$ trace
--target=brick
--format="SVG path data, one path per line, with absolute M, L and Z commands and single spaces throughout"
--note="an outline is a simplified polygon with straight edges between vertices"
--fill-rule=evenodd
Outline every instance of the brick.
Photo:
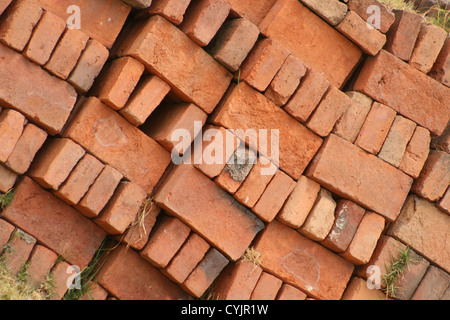
M 39 242 L 58 254 L 66 258 L 71 264 L 75 264 L 83 268 L 87 265 L 101 244 L 105 237 L 105 232 L 75 210 L 49 192 L 44 190 L 36 183 L 28 177 L 24 177 L 15 190 L 17 190 L 13 201 L 9 207 L 3 211 L 2 216 L 13 224 L 18 225 L 26 232 L 33 235 Z
M 407 200 L 400 215 L 394 224 L 392 224 L 388 231 L 388 235 L 392 236 L 404 243 L 413 247 L 415 251 L 422 255 L 441 267 L 448 272 L 450 269 L 449 261 L 448 238 L 446 231 L 450 220 L 450 216 L 440 210 L 433 204 L 412 194 Z M 426 224 L 421 222 L 426 220 Z
M 125 245 L 120 245 L 110 252 L 105 262 L 97 275 L 98 283 L 112 295 L 121 300 L 177 300 L 179 299 L 184 300 L 190 297 L 175 284 L 163 275 L 154 267 L 141 257 L 133 250 L 128 250 Z
M 284 282 L 280 289 L 276 298 L 276 300 L 305 300 L 307 297 L 307 295 L 298 289 L 292 286 L 285 283 Z
M 348 6 L 349 10 L 356 12 L 360 16 L 366 21 L 379 30 L 380 32 L 385 33 L 388 31 L 395 20 L 395 14 L 380 2 L 376 0 L 348 0 Z M 370 19 L 372 15 L 377 12 L 374 9 L 370 10 L 370 6 L 376 6 L 379 8 L 380 16 L 378 21 L 376 20 Z M 375 25 L 379 21 L 379 26 Z
M 309 238 L 316 241 L 323 241 L 330 231 L 334 223 L 335 219 L 334 215 L 336 206 L 336 203 L 332 197 L 331 193 L 327 190 L 322 188 L 319 192 L 315 203 L 312 209 L 308 215 L 304 223 L 299 230 L 300 233 Z
M 252 213 L 235 201 L 230 195 L 192 166 L 187 164 L 181 164 L 172 170 L 154 197 L 155 202 L 163 209 L 179 218 L 192 229 L 233 260 L 240 258 L 257 233 L 263 228 L 263 223 Z
M 156 14 L 162 16 L 174 24 L 178 25 L 182 23 L 185 13 L 191 1 L 192 0 L 153 0 L 151 6 L 145 11 L 148 13 L 153 15 Z
M 253 0 L 249 1 L 231 0 L 227 0 L 231 6 L 233 11 L 237 13 L 240 16 L 245 18 L 249 20 L 254 24 L 258 25 L 265 16 L 276 1 L 274 0 Z
M 176 218 L 165 216 L 160 219 L 155 231 L 151 235 L 147 244 L 140 252 L 140 255 L 155 266 L 159 268 L 165 268 L 178 251 L 189 236 L 190 230 L 183 222 Z
M 30 123 L 27 123 L 23 131 L 12 152 L 8 158 L 5 164 L 10 169 L 19 174 L 24 174 L 29 168 L 35 156 L 39 150 L 43 145 L 48 135 L 45 131 Z
M 386 35 L 374 28 L 370 28 L 370 25 L 357 14 L 350 10 L 343 20 L 336 28 L 338 30 L 360 47 L 365 53 L 374 56 L 381 50 L 386 42 Z
M 64 80 L 68 78 L 71 72 L 75 67 L 79 59 L 82 52 L 85 48 L 90 37 L 77 29 L 66 29 L 51 56 L 49 61 L 45 64 L 44 68 L 54 75 Z
M 196 136 L 200 133 L 203 126 L 206 122 L 208 116 L 202 109 L 191 103 L 176 103 L 174 104 L 166 105 L 154 112 L 151 119 L 143 126 L 142 131 L 155 140 L 173 154 L 183 155 L 194 140 Z M 189 132 L 189 136 L 180 138 L 179 133 L 182 129 L 185 133 Z
M 97 216 L 105 206 L 112 196 L 116 188 L 120 182 L 123 177 L 123 175 L 109 165 L 105 165 L 104 169 L 101 172 L 90 188 L 85 195 L 81 200 L 76 207 L 82 213 L 89 218 L 93 218 Z
M 416 124 L 412 121 L 406 118 L 397 115 L 388 134 L 384 143 L 378 155 L 378 157 L 398 168 L 406 151 L 406 148 L 416 128 Z
M 78 163 L 67 179 L 55 193 L 59 197 L 71 205 L 76 205 L 81 200 L 100 173 L 104 167 L 102 163 L 94 157 L 86 153 Z
M 404 154 L 400 164 L 398 168 L 414 178 L 418 178 L 423 167 L 429 154 L 431 140 L 431 136 L 429 131 L 423 127 L 417 126 L 414 132 L 412 137 L 407 146 Z
M 0 86 L 0 104 L 17 110 L 26 116 L 28 120 L 45 129 L 48 133 L 53 135 L 59 133 L 66 122 L 75 104 L 77 97 L 76 91 L 67 83 L 57 78 L 50 75 L 35 64 L 31 62 L 18 53 L 0 44 L 0 77 L 5 84 L 15 84 Z M 24 95 L 23 92 L 28 92 L 28 95 Z M 27 77 L 22 76 L 27 73 Z
M 399 58 L 405 61 L 409 61 L 414 48 L 415 43 L 420 30 L 421 24 L 423 21 L 423 17 L 418 14 L 405 10 L 393 10 L 395 16 L 395 20 L 386 36 L 387 38 L 385 49 Z
M 369 289 L 365 280 L 357 277 L 353 277 L 350 282 L 347 288 L 342 297 L 342 300 L 386 300 L 387 298 L 385 294 L 381 290 L 373 289 Z
M 284 107 L 285 111 L 300 122 L 306 122 L 317 106 L 328 89 L 329 85 L 328 81 L 320 74 L 311 69 L 308 69 L 305 76 L 303 77 L 299 86 L 289 101 Z
M 265 38 L 257 42 L 255 46 L 241 66 L 240 71 L 240 79 L 260 91 L 265 91 L 289 55 L 289 51 L 287 50 L 277 42 L 269 38 Z
M 117 188 L 112 198 L 102 211 L 99 216 L 95 218 L 94 222 L 97 224 L 109 234 L 123 234 L 125 231 L 136 218 L 138 214 L 142 204 L 147 196 L 146 192 L 136 184 L 132 182 L 121 182 Z
M 95 79 L 99 75 L 109 56 L 109 52 L 107 48 L 97 41 L 89 38 L 85 49 L 82 53 L 75 67 L 70 75 L 67 80 L 71 84 L 80 92 L 83 93 L 87 92 L 93 84 Z
M 307 68 L 305 64 L 297 58 L 291 55 L 285 60 L 285 61 L 265 92 L 265 96 L 272 100 L 276 105 L 281 107 L 287 103 L 289 99 L 294 93 L 298 87 L 302 78 L 306 73 Z
M 449 214 L 450 214 L 450 188 L 447 188 L 447 190 L 443 197 L 442 197 L 438 203 L 438 207 Z
M 80 159 L 84 156 L 85 152 L 83 148 L 71 140 L 64 138 L 52 138 L 48 143 L 46 147 L 42 148 L 32 165 L 29 172 L 30 177 L 37 181 L 42 187 L 49 189 L 58 190 L 61 185 L 67 178 Z
M 26 0 L 21 0 L 13 3 L 4 14 L 0 22 L 0 42 L 20 52 L 23 51 L 31 36 L 34 28 L 41 17 L 43 11 L 36 3 Z
M 11 235 L 15 229 L 15 227 L 3 219 L 0 219 L 0 246 L 2 247 L 2 251 L 3 251 L 3 247 L 9 240 L 11 236 Z
M 51 274 L 53 286 L 51 300 L 62 300 L 70 285 L 75 282 L 70 283 L 69 278 L 74 280 L 75 269 L 68 263 L 63 261 L 64 262 L 60 262 L 52 269 Z
M 287 48 L 292 54 L 304 62 L 309 67 L 324 75 L 324 76 L 334 87 L 341 88 L 361 58 L 362 53 L 359 48 L 314 13 L 304 6 L 299 1 L 293 0 L 283 0 L 275 3 L 269 12 L 261 22 L 259 26 L 262 34 L 271 38 Z M 318 56 L 326 56 L 328 59 L 317 59 Z M 298 34 L 303 35 L 298 38 Z
M 39 285 L 47 281 L 47 277 L 51 270 L 57 259 L 57 254 L 42 245 L 36 244 L 31 254 L 29 259 L 28 272 L 28 276 L 27 280 L 32 287 L 39 287 Z
M 430 266 L 424 277 L 412 297 L 412 300 L 439 300 L 444 294 L 446 290 L 450 284 L 450 275 L 442 270 L 439 269 L 433 266 Z
M 194 1 L 189 7 L 186 12 L 184 20 L 180 27 L 180 29 L 199 45 L 204 46 L 208 45 L 225 21 L 229 14 L 230 10 L 230 6 L 226 0 L 202 0 L 200 1 Z
M 450 184 L 450 155 L 442 151 L 436 150 L 431 150 L 428 158 L 425 163 L 425 165 L 418 179 L 415 180 L 411 191 L 424 198 L 434 202 L 441 198 Z
M 448 36 L 431 70 L 428 75 L 433 78 L 450 88 L 450 36 Z
M 147 8 L 151 5 L 152 1 L 153 0 L 124 0 L 124 2 L 136 8 L 143 9 L 143 8 Z
M 381 214 L 390 221 L 395 220 L 398 215 L 411 187 L 412 179 L 405 174 L 375 156 L 368 154 L 359 148 L 347 141 L 331 134 L 326 140 L 321 150 L 316 157 L 316 159 L 310 166 L 305 175 L 315 180 L 330 191 L 347 199 L 351 200 L 365 208 L 372 210 Z M 387 203 L 386 199 L 391 199 Z
M 432 148 L 437 150 L 444 151 L 450 154 L 450 125 L 449 123 L 443 133 L 439 136 L 433 138 L 431 142 L 431 146 Z
M 243 129 L 234 133 L 242 140 L 246 140 L 241 136 L 247 131 L 250 130 L 252 141 L 249 142 L 249 146 L 270 160 L 277 166 L 279 157 L 279 168 L 295 179 L 298 179 L 322 143 L 322 139 L 291 117 L 260 93 L 244 83 L 240 83 L 239 86 L 234 86 L 218 108 L 212 120 L 214 124 L 223 126 L 229 129 Z M 259 130 L 271 130 L 275 128 L 279 130 L 276 135 L 267 133 L 267 146 L 273 145 L 272 139 L 276 138 L 279 142 L 279 151 L 272 148 L 270 156 L 265 149 L 255 145 Z M 239 113 L 239 117 L 235 116 Z
M 297 229 L 302 226 L 314 205 L 320 190 L 320 185 L 304 176 L 301 176 L 296 184 L 296 185 L 286 201 L 283 207 L 277 216 L 277 220 L 293 228 Z
M 179 283 L 183 283 L 188 277 L 191 273 L 202 260 L 205 256 L 210 247 L 208 243 L 195 233 L 192 233 L 175 256 L 169 264 L 164 271 L 170 278 Z
M 157 182 L 161 177 L 170 162 L 170 153 L 166 151 L 163 147 L 132 125 L 117 113 L 97 99 L 92 97 L 85 102 L 73 120 L 67 127 L 63 135 L 81 144 L 89 153 L 93 155 L 105 164 L 109 164 L 125 176 L 129 180 L 136 183 L 144 189 L 147 194 L 150 194 Z
M 7 168 L 0 164 L 0 192 L 4 193 L 5 194 L 12 189 L 15 183 L 18 175 L 11 171 Z
M 348 200 L 340 199 L 337 204 L 334 223 L 329 233 L 321 244 L 330 249 L 336 252 L 342 252 L 346 251 L 352 240 L 363 217 L 365 213 L 365 210 L 356 204 Z
M 12 1 L 13 0 L 2 0 L 0 3 L 0 15 L 5 11 Z
M 325 137 L 329 135 L 338 119 L 342 116 L 348 107 L 352 102 L 350 98 L 344 93 L 338 89 L 334 87 L 330 87 L 327 93 L 326 92 L 321 101 L 312 115 L 306 123 L 306 126 L 311 130 L 320 136 Z
M 169 92 L 170 90 L 170 86 L 160 78 L 154 75 L 149 76 L 144 76 L 138 84 L 125 105 L 119 112 L 130 122 L 134 125 L 137 126 L 144 124 L 147 119 L 162 101 Z
M 212 284 L 229 262 L 226 257 L 221 254 L 217 249 L 211 248 L 207 253 L 203 259 L 192 272 L 183 284 L 181 284 L 182 288 L 186 291 L 193 296 L 198 298 L 202 296 L 205 292 Z
M 245 18 L 239 18 L 235 19 L 226 20 L 221 29 L 219 30 L 214 44 L 210 50 L 212 56 L 229 70 L 233 72 L 238 71 L 238 70 L 254 46 L 258 39 L 259 34 L 259 30 L 257 26 Z
M 89 286 L 89 291 L 81 296 L 79 300 L 98 300 L 98 301 L 102 300 L 106 300 L 106 297 L 107 299 L 109 293 L 106 290 L 96 283 L 90 281 Z
M 315 242 L 304 237 L 294 230 L 276 221 L 272 221 L 264 230 L 256 242 L 254 247 L 263 257 L 261 266 L 265 271 L 275 275 L 283 281 L 303 290 L 316 299 L 339 299 L 344 291 L 348 281 L 353 271 L 353 265 L 339 256 L 326 249 Z
M 428 268 L 430 264 L 426 259 L 411 250 L 411 261 L 402 276 L 395 283 L 396 287 L 401 288 L 395 294 L 398 299 L 405 300 L 410 300 Z
M 450 300 L 450 285 L 442 296 L 440 300 Z
M 428 73 L 432 68 L 445 42 L 447 36 L 447 32 L 440 27 L 436 26 L 432 24 L 422 24 L 409 62 L 409 64 L 424 73 Z
M 261 196 L 259 200 L 253 208 L 252 211 L 256 213 L 263 221 L 268 222 L 272 221 L 280 210 L 288 197 L 295 187 L 296 185 L 295 181 L 286 174 L 279 170 L 274 176 L 266 188 L 264 192 Z
M 346 16 L 347 10 L 348 10 L 347 6 L 343 3 L 336 0 L 328 0 L 320 2 L 315 1 L 311 0 L 302 0 L 301 2 L 321 17 L 327 22 L 333 26 L 337 26 Z
M 254 289 L 262 272 L 262 269 L 253 263 L 245 260 L 242 260 L 236 263 L 228 265 L 214 283 L 214 290 L 215 298 L 219 300 L 249 300 Z
M 280 289 L 283 284 L 281 280 L 270 274 L 265 272 L 262 272 L 260 277 L 251 295 L 250 300 L 275 300 Z
M 14 110 L 10 109 L 5 109 L 0 115 L 0 144 L 2 148 L 0 151 L 0 162 L 5 163 L 13 151 L 23 131 L 25 123 L 25 117 L 20 113 Z
M 390 108 L 377 102 L 374 102 L 361 129 L 357 138 L 355 144 L 365 150 L 373 154 L 378 154 L 384 143 L 391 127 L 396 117 L 396 112 Z
M 28 44 L 24 50 L 23 53 L 28 59 L 40 65 L 46 64 L 50 58 L 51 55 L 66 27 L 66 23 L 64 20 L 48 11 L 44 11 L 41 18 L 34 31 Z
M 8 249 L 5 250 L 3 254 L 2 259 L 4 259 L 4 264 L 11 274 L 16 275 L 21 271 L 28 259 L 31 252 L 33 248 L 36 243 L 36 239 L 34 239 L 31 235 L 27 234 L 20 229 L 16 229 L 13 233 L 11 239 L 8 244 Z

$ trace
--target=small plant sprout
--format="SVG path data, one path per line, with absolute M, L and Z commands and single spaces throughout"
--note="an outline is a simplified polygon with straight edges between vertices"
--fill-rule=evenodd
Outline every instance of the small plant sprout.
M 384 290 L 387 296 L 394 298 L 398 298 L 395 293 L 402 289 L 396 286 L 397 282 L 403 275 L 406 269 L 412 261 L 411 254 L 411 249 L 409 246 L 405 249 L 400 249 L 400 255 L 395 259 L 391 259 L 391 263 L 389 267 L 386 268 L 387 274 L 382 277 L 387 287 Z
M 10 205 L 13 200 L 16 191 L 12 189 L 10 189 L 7 193 L 3 194 L 0 194 L 0 210 L 4 210 L 5 209 Z

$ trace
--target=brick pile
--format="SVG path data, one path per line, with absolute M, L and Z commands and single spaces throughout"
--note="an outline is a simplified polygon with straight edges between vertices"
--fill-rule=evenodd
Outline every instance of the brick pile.
M 376 0 L 321 1 L 301 0 L 197 0 L 131 0 L 71 1 L 80 10 L 81 28 L 73 28 L 67 23 L 73 17 L 65 4 L 56 0 L 0 0 L 0 195 L 13 192 L 13 201 L 0 212 L 0 260 L 15 275 L 27 264 L 27 281 L 37 287 L 51 274 L 54 282 L 54 299 L 64 299 L 71 264 L 83 268 L 92 264 L 100 251 L 105 252 L 93 288 L 83 299 L 214 299 L 267 300 L 450 299 L 450 46 L 449 35 L 442 29 L 424 22 L 421 16 L 407 11 L 389 10 Z M 384 280 L 378 290 L 367 287 L 375 265 L 383 278 L 390 262 L 410 247 L 413 262 L 396 284 L 403 289 L 394 297 L 386 297 Z M 369 25 L 369 6 L 377 6 L 381 17 L 376 28 Z M 201 161 L 206 152 L 220 161 Z M 237 165 L 230 160 L 245 158 L 247 162 Z M 183 140 L 177 134 L 182 129 L 189 137 Z

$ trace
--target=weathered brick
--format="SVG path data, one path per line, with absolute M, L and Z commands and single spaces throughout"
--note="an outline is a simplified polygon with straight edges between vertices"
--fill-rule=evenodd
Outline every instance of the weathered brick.
M 322 74 L 334 87 L 341 88 L 361 58 L 362 53 L 360 49 L 349 40 L 298 1 L 294 0 L 282 0 L 275 3 L 269 12 L 261 22 L 259 26 L 262 33 L 283 45 L 295 56 L 296 56 L 311 68 Z M 326 56 L 328 59 L 317 59 L 318 56 Z M 301 37 L 297 36 L 301 33 Z
M 411 187 L 412 179 L 405 174 L 375 156 L 368 154 L 356 146 L 345 140 L 331 134 L 326 140 L 322 148 L 309 168 L 305 175 L 315 180 L 330 191 L 347 199 L 351 200 L 364 207 L 379 213 L 392 222 L 398 215 Z M 386 199 L 391 199 L 387 203 Z
M 74 209 L 69 206 L 64 202 L 42 188 L 28 177 L 24 177 L 17 187 L 13 202 L 3 211 L 2 215 L 5 219 L 18 226 L 26 232 L 32 234 L 37 240 L 58 254 L 62 255 L 66 260 L 83 268 L 87 265 L 101 244 L 105 237 L 105 232 Z
M 156 14 L 162 16 L 174 24 L 178 25 L 182 23 L 185 13 L 191 1 L 192 0 L 153 0 L 151 6 L 145 11 L 148 13 L 153 15 Z
M 412 296 L 412 300 L 439 300 L 444 294 L 446 290 L 450 284 L 450 275 L 442 270 L 439 269 L 433 266 L 430 266 L 421 282 Z
M 292 286 L 285 283 L 284 282 L 277 295 L 276 300 L 305 300 L 307 297 L 307 295 L 298 289 Z
M 143 9 L 143 8 L 147 8 L 152 4 L 152 0 L 122 0 L 126 3 L 136 8 Z
M 3 251 L 3 247 L 9 240 L 11 236 L 11 235 L 15 229 L 15 227 L 9 223 L 4 220 L 5 219 L 0 219 L 0 246 L 2 247 L 2 251 Z
M 242 136 L 246 131 L 250 131 L 250 139 L 249 146 L 263 155 L 268 157 L 277 166 L 279 157 L 279 167 L 293 178 L 298 179 L 322 143 L 322 139 L 291 117 L 260 93 L 244 83 L 240 83 L 239 85 L 232 88 L 229 95 L 223 101 L 212 120 L 216 125 L 220 125 L 230 129 L 243 129 L 234 131 L 241 140 L 246 141 Z M 273 139 L 279 140 L 279 151 L 271 147 L 271 155 L 265 149 L 256 145 L 256 138 L 260 135 L 258 130 L 266 130 L 267 142 L 266 149 L 273 145 Z M 279 130 L 274 135 L 273 129 Z
M 28 259 L 31 252 L 33 248 L 36 243 L 36 239 L 30 235 L 19 229 L 16 229 L 12 234 L 11 239 L 8 243 L 8 248 L 4 252 L 2 258 L 4 260 L 3 262 L 8 270 L 11 274 L 16 275 L 21 271 Z
M 20 113 L 11 109 L 7 109 L 2 111 L 0 115 L 0 145 L 2 146 L 0 152 L 0 162 L 5 163 L 10 155 L 11 155 L 23 131 L 25 123 L 25 117 Z
M 265 229 L 257 240 L 254 249 L 261 253 L 262 257 L 261 265 L 264 270 L 277 276 L 285 282 L 303 290 L 313 297 L 319 299 L 339 299 L 344 291 L 348 281 L 353 271 L 353 265 L 339 256 L 331 252 L 315 242 L 304 237 L 294 230 L 276 221 L 272 221 Z
M 437 58 L 429 74 L 428 75 L 433 78 L 450 88 L 450 36 L 447 36 L 447 38 L 442 49 Z
M 12 1 L 13 0 L 1 0 L 0 3 L 0 15 L 5 11 Z
M 51 271 L 52 285 L 53 283 L 52 291 L 51 300 L 62 300 L 69 287 L 73 282 L 71 284 L 69 280 L 70 276 L 72 280 L 76 279 L 73 277 L 76 271 L 71 265 L 66 262 L 62 261 L 57 264 Z
M 326 21 L 333 26 L 337 26 L 346 16 L 347 10 L 348 10 L 347 6 L 343 3 L 336 0 L 327 0 L 318 2 L 313 0 L 301 0 L 301 2 L 321 17 Z
M 109 293 L 102 287 L 96 283 L 90 281 L 89 286 L 89 291 L 81 296 L 78 300 L 98 300 L 98 301 L 102 300 L 106 300 L 106 297 L 107 299 Z
M 233 11 L 235 12 L 240 16 L 250 20 L 254 24 L 258 25 L 265 16 L 276 1 L 274 0 L 252 0 L 248 1 L 234 0 L 227 0 L 231 6 Z
M 400 289 L 394 294 L 398 299 L 405 300 L 410 300 L 428 268 L 430 264 L 426 259 L 414 252 L 415 251 L 410 250 L 411 261 L 400 278 L 396 281 L 395 286 Z
M 32 287 L 37 287 L 41 284 L 47 281 L 47 277 L 51 270 L 57 259 L 57 254 L 45 247 L 40 244 L 35 245 L 28 262 L 29 264 L 27 270 L 28 275 L 27 280 Z
M 374 27 L 379 29 L 380 32 L 385 33 L 388 31 L 395 20 L 395 15 L 385 6 L 377 0 L 348 0 L 348 7 L 350 10 L 355 12 Z M 380 15 L 378 20 L 371 17 L 376 13 L 378 8 Z M 372 9 L 375 7 L 369 8 L 376 5 L 377 9 Z M 379 26 L 375 25 L 378 21 Z
M 173 169 L 157 192 L 154 198 L 155 202 L 162 208 L 178 217 L 195 231 L 233 260 L 240 258 L 257 233 L 263 228 L 263 223 L 252 213 L 235 201 L 230 195 L 192 166 L 187 164 L 182 164 Z
M 266 272 L 262 272 L 254 289 L 251 295 L 250 300 L 275 300 L 280 289 L 282 285 L 282 281 L 276 277 Z
M 143 62 L 148 71 L 159 76 L 171 86 L 174 93 L 184 101 L 194 103 L 207 113 L 211 113 L 227 89 L 232 78 L 231 74 L 192 40 L 180 30 L 160 16 L 153 16 L 139 30 L 131 35 L 129 40 L 122 49 L 122 55 L 129 55 Z M 188 57 L 184 52 L 189 52 Z
M 350 282 L 342 297 L 342 300 L 386 300 L 386 295 L 382 291 L 375 289 L 372 290 L 368 288 L 366 280 L 357 277 L 353 277 Z
M 423 127 L 417 126 L 412 137 L 407 146 L 404 154 L 400 164 L 398 168 L 414 178 L 418 178 L 427 159 L 429 154 L 430 148 L 431 136 L 429 131 Z
M 93 97 L 88 99 L 81 108 L 73 120 L 67 127 L 63 135 L 79 143 L 90 153 L 106 164 L 110 165 L 122 173 L 125 177 L 134 182 L 143 188 L 147 194 L 150 194 L 157 182 L 161 177 L 170 162 L 170 153 L 152 139 L 139 130 L 110 108 L 105 105 L 99 100 Z
M 447 188 L 447 190 L 443 197 L 442 197 L 438 203 L 438 207 L 449 214 L 450 214 L 450 188 Z
M 442 134 L 433 138 L 431 142 L 431 146 L 432 148 L 437 150 L 444 151 L 450 154 L 450 122 L 449 122 Z
M 7 168 L 0 164 L 0 192 L 5 193 L 6 193 L 12 189 L 15 183 L 18 175 L 11 171 Z

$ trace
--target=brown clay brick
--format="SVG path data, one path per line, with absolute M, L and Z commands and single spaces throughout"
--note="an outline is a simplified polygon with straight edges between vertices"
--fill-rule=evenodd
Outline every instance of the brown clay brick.
M 57 259 L 57 254 L 42 245 L 36 244 L 29 258 L 29 263 L 27 271 L 28 275 L 29 275 L 27 279 L 32 287 L 37 287 L 41 284 L 47 281 L 47 277 L 49 273 Z
M 281 287 L 276 298 L 276 300 L 304 300 L 308 297 L 305 293 L 298 289 L 288 284 L 284 283 Z
M 5 163 L 13 151 L 23 131 L 25 123 L 25 117 L 20 113 L 11 109 L 7 109 L 2 111 L 0 115 L 0 145 L 2 146 L 0 150 L 0 162 Z
M 1 164 L 0 165 L 0 192 L 5 194 L 12 189 L 15 183 L 17 178 L 17 174 L 16 174 Z
M 423 127 L 417 126 L 412 137 L 407 146 L 404 154 L 400 164 L 398 168 L 414 178 L 418 178 L 427 159 L 429 154 L 430 148 L 431 136 L 429 131 Z
M 280 289 L 282 285 L 282 281 L 276 277 L 266 272 L 262 272 L 254 289 L 251 295 L 250 300 L 275 300 Z
M 21 271 L 28 259 L 31 252 L 33 248 L 36 243 L 36 239 L 30 235 L 19 229 L 16 229 L 13 233 L 9 242 L 7 250 L 5 250 L 3 254 L 2 259 L 4 259 L 3 263 L 12 275 L 17 275 Z
M 147 10 L 148 13 L 153 14 L 157 14 L 162 16 L 174 24 L 179 25 L 183 20 L 184 15 L 191 1 L 192 0 L 153 0 L 151 6 Z

